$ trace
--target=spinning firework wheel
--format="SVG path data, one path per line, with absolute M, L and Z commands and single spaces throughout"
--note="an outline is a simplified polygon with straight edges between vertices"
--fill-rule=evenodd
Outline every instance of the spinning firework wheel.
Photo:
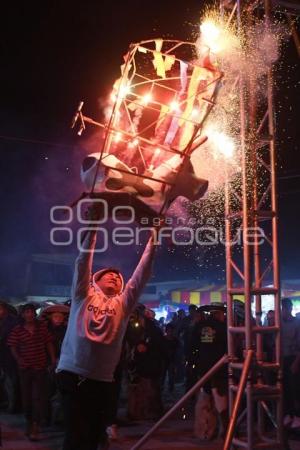
M 72 124 L 80 117 L 79 135 L 88 123 L 103 127 L 105 131 L 100 153 L 90 154 L 83 163 L 81 174 L 84 184 L 91 194 L 124 193 L 130 194 L 146 204 L 155 212 L 163 212 L 175 198 L 181 195 L 191 200 L 199 199 L 206 191 L 209 182 L 196 176 L 190 157 L 193 152 L 207 139 L 203 132 L 203 126 L 215 103 L 222 76 L 208 49 L 205 55 L 198 58 L 196 44 L 181 41 L 156 39 L 132 44 L 124 58 L 124 63 L 121 67 L 121 76 L 114 84 L 110 99 L 111 111 L 107 124 L 100 124 L 87 117 L 82 115 L 82 102 Z

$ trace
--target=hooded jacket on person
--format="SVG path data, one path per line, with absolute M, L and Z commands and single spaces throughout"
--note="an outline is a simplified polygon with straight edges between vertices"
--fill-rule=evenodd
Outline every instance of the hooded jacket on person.
M 87 378 L 109 382 L 113 380 L 113 374 L 120 357 L 122 343 L 130 315 L 135 307 L 140 294 L 150 275 L 154 249 L 152 239 L 150 238 L 138 265 L 125 287 L 122 275 L 115 269 L 107 268 L 95 273 L 91 284 L 91 274 L 94 250 L 96 242 L 96 231 L 90 231 L 84 241 L 82 250 L 76 260 L 71 293 L 72 299 L 68 326 L 62 346 L 60 359 L 58 364 L 57 371 L 66 370 Z M 108 271 L 113 271 L 118 273 L 122 281 L 122 288 L 119 294 L 111 296 L 105 295 L 95 281 Z

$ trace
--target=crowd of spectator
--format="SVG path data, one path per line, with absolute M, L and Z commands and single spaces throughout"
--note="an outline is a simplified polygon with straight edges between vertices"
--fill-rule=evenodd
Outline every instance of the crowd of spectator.
M 154 311 L 148 309 L 142 304 L 138 304 L 129 321 L 120 360 L 115 372 L 113 394 L 111 404 L 110 418 L 107 429 L 110 438 L 116 440 L 121 391 L 126 399 L 127 420 L 159 419 L 165 410 L 163 398 L 167 395 L 175 400 L 176 385 L 181 387 L 181 394 L 190 389 L 227 351 L 226 307 L 219 306 L 206 309 L 191 304 L 187 315 L 181 308 L 167 320 L 163 318 L 156 320 Z M 43 310 L 37 316 L 36 305 L 27 303 L 16 309 L 6 302 L 0 301 L 0 356 L 1 388 L 0 395 L 1 407 L 9 413 L 23 413 L 26 421 L 25 433 L 31 441 L 39 440 L 40 427 L 52 425 L 63 426 L 63 416 L 60 393 L 57 387 L 55 371 L 67 325 L 69 307 L 64 305 L 54 305 Z M 295 429 L 300 428 L 300 321 L 292 315 L 292 303 L 290 299 L 282 299 L 282 339 L 284 406 L 284 426 Z M 219 429 L 213 432 L 225 433 L 228 421 L 227 370 L 225 365 L 202 389 L 202 394 L 209 395 L 212 400 L 214 409 L 218 417 Z M 265 334 L 263 348 L 266 361 L 273 362 L 275 357 L 275 343 L 274 334 Z M 269 310 L 265 320 L 265 325 L 274 326 L 274 312 Z M 276 383 L 276 377 L 268 379 L 268 383 Z

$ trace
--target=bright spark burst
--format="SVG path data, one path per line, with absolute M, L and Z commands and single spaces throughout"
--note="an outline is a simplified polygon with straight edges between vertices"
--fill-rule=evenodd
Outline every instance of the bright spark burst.
M 199 54 L 203 56 L 208 49 L 213 54 L 218 56 L 218 58 L 223 57 L 227 54 L 232 54 L 240 51 L 242 47 L 242 42 L 238 35 L 236 30 L 232 25 L 228 26 L 216 11 L 209 11 L 200 25 L 200 34 L 197 43 Z
M 209 19 L 205 21 L 200 25 L 200 27 L 201 35 L 203 40 L 203 44 L 210 48 L 212 52 L 217 53 L 221 50 L 220 41 L 221 29 L 210 19 Z
M 217 151 L 227 158 L 232 158 L 234 155 L 235 148 L 235 144 L 232 138 L 228 135 L 215 129 L 213 126 L 209 126 L 205 131 L 206 134 L 212 145 L 216 150 Z
M 208 196 L 198 202 L 189 203 L 187 214 L 196 218 L 202 224 L 213 224 L 221 228 L 224 226 L 224 183 L 229 179 L 234 189 L 239 193 L 241 180 L 240 169 L 241 150 L 239 144 L 240 122 L 240 111 L 238 81 L 241 72 L 246 80 L 250 80 L 253 91 L 258 100 L 258 107 L 264 105 L 266 93 L 266 76 L 268 68 L 277 60 L 280 53 L 280 34 L 285 33 L 276 24 L 270 28 L 266 28 L 264 22 L 259 20 L 239 34 L 234 20 L 229 23 L 228 16 L 220 17 L 220 12 L 216 9 L 206 12 L 199 29 L 199 35 L 196 42 L 198 63 L 207 69 L 207 65 L 216 67 L 224 73 L 221 88 L 218 93 L 216 103 L 205 124 L 201 134 L 209 136 L 207 142 L 194 151 L 191 158 L 197 176 L 209 180 Z M 128 81 L 120 86 L 121 78 L 114 85 L 111 102 L 121 100 L 132 93 Z M 139 92 L 137 104 L 141 107 L 135 110 L 136 117 L 139 117 L 137 113 L 153 101 L 151 88 L 144 91 Z M 184 106 L 184 102 L 178 103 L 181 98 L 174 95 L 170 101 L 168 113 L 172 112 L 174 116 L 180 116 Z M 205 262 L 201 257 L 201 251 L 198 262 L 199 266 L 203 264 L 215 269 L 214 255 L 212 251 L 208 252 Z M 196 101 L 194 107 L 189 114 L 190 120 L 196 122 L 203 113 Z M 154 168 L 153 162 L 163 155 L 163 150 L 155 147 L 152 150 L 152 157 L 150 169 Z M 127 147 L 133 149 L 139 141 L 133 138 L 128 142 Z M 232 199 L 232 210 L 240 208 L 238 200 Z M 134 132 L 137 136 L 139 132 L 139 123 L 137 119 L 134 123 Z M 160 102 L 159 93 L 153 91 L 155 95 L 155 101 Z M 114 139 L 117 143 L 121 139 L 126 140 L 121 134 Z M 170 247 L 170 252 L 175 251 Z
M 131 93 L 130 86 L 128 85 L 123 85 L 125 86 L 121 86 L 119 90 L 119 98 L 123 99 L 124 98 L 129 94 Z

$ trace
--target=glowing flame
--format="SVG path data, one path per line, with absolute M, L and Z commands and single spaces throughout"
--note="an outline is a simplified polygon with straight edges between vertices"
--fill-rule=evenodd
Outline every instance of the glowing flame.
M 206 131 L 209 141 L 215 148 L 216 150 L 222 154 L 227 158 L 232 158 L 234 154 L 235 148 L 235 144 L 232 138 L 224 133 L 218 131 L 211 127 L 206 130 Z
M 196 117 L 198 116 L 200 112 L 198 108 L 193 108 L 192 112 L 191 113 L 191 117 L 195 118 Z
M 120 86 L 119 92 L 117 83 L 115 83 L 114 88 L 110 96 L 110 99 L 113 103 L 117 101 L 118 98 L 122 99 L 126 97 L 127 95 L 131 93 L 131 90 L 129 85 L 126 85 Z
M 148 103 L 152 101 L 152 97 L 151 93 L 148 93 L 144 95 L 142 100 L 143 102 L 143 104 L 147 105 Z
M 170 107 L 171 111 L 178 111 L 180 110 L 180 106 L 178 102 L 177 101 L 173 101 L 170 103 Z
M 155 150 L 155 155 L 158 155 L 160 152 L 161 150 L 158 146 Z
M 114 102 L 116 101 L 117 97 L 115 92 L 113 91 L 110 96 L 111 101 Z
M 115 142 L 119 142 L 121 140 L 122 136 L 123 135 L 119 132 L 117 132 L 114 138 Z
M 220 30 L 216 24 L 211 19 L 207 19 L 206 21 L 201 24 L 200 29 L 203 36 L 205 38 L 209 41 L 215 41 L 219 38 L 220 34 Z
M 214 21 L 210 19 L 205 20 L 200 26 L 201 35 L 203 44 L 210 48 L 212 52 L 217 53 L 222 49 L 222 44 L 221 46 L 220 38 L 222 34 L 220 29 Z
M 207 17 L 200 26 L 200 31 L 199 50 L 203 55 L 204 48 L 208 47 L 210 51 L 214 54 L 226 54 L 224 53 L 230 54 L 235 51 L 241 47 L 241 43 L 233 28 L 227 27 L 216 18 L 212 17 Z
M 138 145 L 139 141 L 136 137 L 134 140 L 129 142 L 128 145 L 129 148 L 133 148 Z
M 127 95 L 131 93 L 130 88 L 130 86 L 128 85 L 123 85 L 125 86 L 121 86 L 119 92 L 119 97 L 122 99 L 126 97 Z

